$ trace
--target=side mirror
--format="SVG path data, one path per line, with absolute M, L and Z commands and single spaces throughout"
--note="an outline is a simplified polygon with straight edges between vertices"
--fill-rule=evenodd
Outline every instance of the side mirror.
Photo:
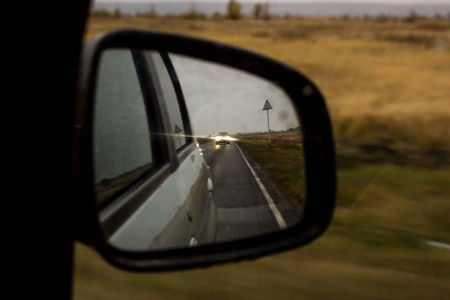
M 252 258 L 293 248 L 309 243 L 325 231 L 331 220 L 334 208 L 336 183 L 332 130 L 325 102 L 319 90 L 308 78 L 292 68 L 266 57 L 227 45 L 176 35 L 136 31 L 120 31 L 101 36 L 87 43 L 83 52 L 74 146 L 74 170 L 76 174 L 77 238 L 94 247 L 109 261 L 118 267 L 135 270 L 162 270 L 187 268 Z

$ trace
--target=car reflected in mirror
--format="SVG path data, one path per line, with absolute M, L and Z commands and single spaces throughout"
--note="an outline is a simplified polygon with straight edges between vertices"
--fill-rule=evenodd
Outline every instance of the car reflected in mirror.
M 112 246 L 125 251 L 143 251 L 195 246 L 237 240 L 278 231 L 295 225 L 301 220 L 305 197 L 305 177 L 300 124 L 290 99 L 280 88 L 266 80 L 239 70 L 213 63 L 174 54 L 133 49 L 109 49 L 101 56 L 95 95 L 93 148 L 94 146 L 95 186 L 100 220 L 106 238 Z M 151 190 L 139 197 L 139 201 L 127 199 L 144 181 L 153 181 Z

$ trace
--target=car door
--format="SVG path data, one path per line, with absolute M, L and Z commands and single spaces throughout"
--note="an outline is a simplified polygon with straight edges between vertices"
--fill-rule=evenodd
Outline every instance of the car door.
M 192 137 L 189 120 L 181 96 L 181 90 L 177 91 L 167 68 L 168 62 L 163 60 L 161 54 L 156 53 L 124 50 L 114 50 L 103 58 L 99 75 L 99 85 L 96 92 L 94 152 L 96 189 L 98 202 L 101 209 L 100 218 L 105 234 L 112 245 L 120 249 L 140 251 L 162 247 L 178 247 L 197 244 L 198 240 L 206 238 L 201 229 L 210 227 L 205 225 L 205 209 L 215 210 L 211 198 L 208 170 Z M 215 213 L 207 215 L 214 218 Z M 138 193 L 139 197 L 132 197 Z
M 167 238 L 173 241 L 160 241 L 162 247 L 169 245 L 186 246 L 186 241 L 189 240 L 189 245 L 194 246 L 200 243 L 214 243 L 216 235 L 218 222 L 218 216 L 216 207 L 212 197 L 213 184 L 208 168 L 193 133 L 191 123 L 179 81 L 168 54 L 164 52 L 147 51 L 146 58 L 154 79 L 154 85 L 161 89 L 157 92 L 161 105 L 166 112 L 165 117 L 166 135 L 169 139 L 169 152 L 176 157 L 173 162 L 172 186 L 178 189 L 180 199 L 185 199 L 183 204 L 177 212 L 183 217 L 174 218 L 173 221 L 179 220 L 178 228 Z M 174 241 L 178 238 L 176 232 L 183 228 L 185 230 L 181 244 Z M 167 230 L 172 230 L 176 225 L 167 226 Z M 186 215 L 188 222 L 180 222 L 186 220 Z

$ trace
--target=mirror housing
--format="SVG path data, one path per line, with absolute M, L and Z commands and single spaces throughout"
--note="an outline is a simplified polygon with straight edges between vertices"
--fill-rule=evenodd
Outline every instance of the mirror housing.
M 97 249 L 105 259 L 114 265 L 124 269 L 133 270 L 158 271 L 190 268 L 254 258 L 302 246 L 314 240 L 324 232 L 331 221 L 335 205 L 336 183 L 334 145 L 330 119 L 324 98 L 317 87 L 308 78 L 291 67 L 267 57 L 228 45 L 179 35 L 129 30 L 105 34 L 88 42 L 83 49 L 81 74 L 79 82 L 79 91 L 75 117 L 74 164 L 77 217 L 76 230 L 77 239 Z M 292 104 L 301 122 L 305 157 L 306 179 L 306 202 L 302 221 L 298 224 L 278 232 L 216 244 L 201 245 L 197 247 L 176 249 L 134 252 L 120 250 L 109 245 L 105 239 L 97 215 L 96 197 L 94 184 L 93 147 L 93 131 L 94 97 L 100 57 L 103 51 L 113 48 L 127 48 L 163 51 L 224 65 L 256 75 L 275 84 L 293 99 Z

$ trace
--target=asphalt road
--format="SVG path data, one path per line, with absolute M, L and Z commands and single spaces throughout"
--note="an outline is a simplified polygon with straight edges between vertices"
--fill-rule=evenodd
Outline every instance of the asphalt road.
M 298 222 L 301 218 L 301 208 L 295 205 L 284 196 L 273 182 L 269 179 L 263 170 L 233 141 L 228 145 L 224 144 L 216 145 L 214 141 L 200 146 L 207 163 L 210 167 L 213 183 L 213 197 L 218 209 L 219 221 L 217 242 L 240 239 L 248 237 L 276 231 L 290 226 Z

